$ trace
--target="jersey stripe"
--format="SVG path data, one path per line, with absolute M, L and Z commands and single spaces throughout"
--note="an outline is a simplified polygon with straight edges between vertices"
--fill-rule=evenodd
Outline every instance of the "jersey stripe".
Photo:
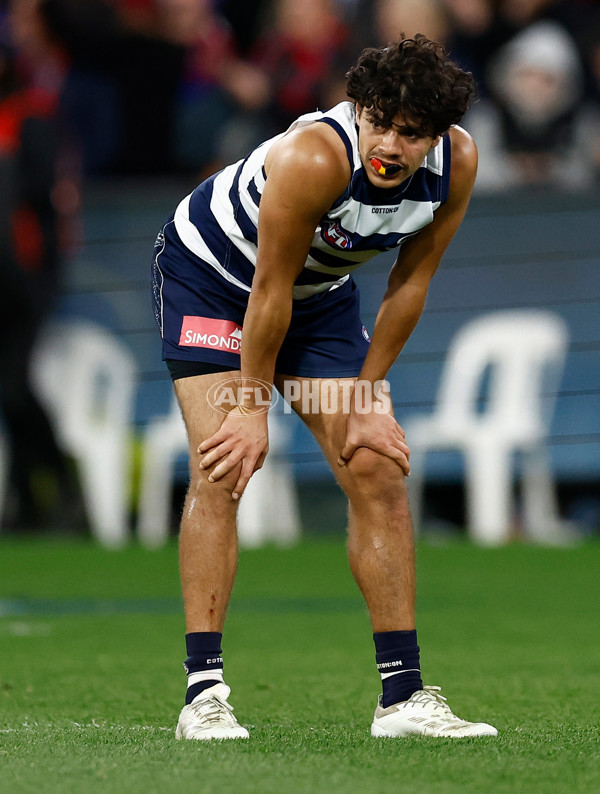
M 238 279 L 226 270 L 215 256 L 198 230 L 195 224 L 190 221 L 189 214 L 190 196 L 187 196 L 179 205 L 176 210 L 174 219 L 177 232 L 184 245 L 198 257 L 209 264 L 228 282 L 248 292 L 250 291 L 250 287 L 246 284 Z
M 333 118 L 323 117 L 325 118 L 317 119 L 317 121 L 328 124 L 330 126 L 336 131 L 344 143 L 345 145 L 349 163 L 352 170 L 355 168 L 354 152 L 352 144 L 343 127 Z

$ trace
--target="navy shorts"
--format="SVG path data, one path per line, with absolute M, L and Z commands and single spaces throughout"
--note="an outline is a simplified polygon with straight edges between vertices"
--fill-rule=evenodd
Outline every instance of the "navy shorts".
M 250 294 L 226 280 L 212 267 L 187 249 L 181 241 L 171 217 L 156 240 L 152 272 L 152 282 L 155 316 L 161 330 L 163 360 L 202 362 L 237 370 L 241 367 L 239 354 L 242 326 Z M 294 302 L 291 323 L 277 358 L 276 371 L 281 374 L 305 377 L 351 377 L 359 374 L 369 346 L 368 336 L 359 315 L 359 290 L 351 277 L 342 287 Z

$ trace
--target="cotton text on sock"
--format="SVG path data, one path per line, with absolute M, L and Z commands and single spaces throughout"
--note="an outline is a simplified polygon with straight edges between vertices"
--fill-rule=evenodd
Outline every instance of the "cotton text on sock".
M 190 704 L 194 699 L 206 689 L 223 682 L 223 663 L 221 646 L 222 634 L 218 632 L 195 632 L 186 634 L 186 646 L 188 657 L 184 663 L 184 667 L 188 676 L 188 685 L 186 693 L 186 704 Z
M 400 631 L 379 632 L 373 634 L 376 651 L 376 663 L 382 679 L 383 694 L 382 703 L 384 708 L 399 702 L 407 700 L 417 691 L 423 688 L 420 669 L 419 649 L 416 630 Z

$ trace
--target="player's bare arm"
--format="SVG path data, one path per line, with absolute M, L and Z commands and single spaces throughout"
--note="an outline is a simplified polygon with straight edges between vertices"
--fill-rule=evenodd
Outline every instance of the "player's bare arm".
M 415 327 L 423 310 L 429 284 L 449 243 L 460 225 L 467 209 L 477 169 L 477 151 L 472 139 L 462 128 L 454 127 L 449 132 L 452 145 L 452 163 L 448 201 L 436 211 L 433 222 L 404 244 L 389 277 L 388 287 L 376 319 L 371 345 L 359 377 L 374 384 L 384 379 Z M 365 414 L 352 413 L 348 421 L 346 443 L 340 457 L 340 462 L 346 462 L 357 448 L 366 446 L 392 458 L 400 465 L 405 474 L 409 474 L 409 451 L 402 430 L 390 414 L 375 413 Z
M 277 356 L 290 322 L 292 307 L 292 287 L 304 265 L 317 227 L 324 213 L 343 192 L 351 175 L 343 143 L 329 126 L 319 124 L 292 132 L 277 143 L 267 157 L 265 165 L 267 180 L 261 203 L 258 233 L 258 258 L 247 311 L 244 322 L 244 342 L 242 346 L 242 377 L 258 377 L 272 384 Z
M 269 384 L 273 383 L 276 359 L 291 320 L 293 284 L 304 266 L 316 228 L 322 216 L 346 187 L 351 172 L 344 147 L 337 135 L 327 125 L 314 125 L 288 134 L 274 145 L 265 163 L 267 178 L 261 202 L 258 236 L 258 258 L 247 310 L 244 321 L 241 357 L 242 385 L 254 383 L 258 379 Z M 218 432 L 204 442 L 198 450 L 205 454 L 200 464 L 205 468 L 217 464 L 210 477 L 217 481 L 242 461 L 241 473 L 234 491 L 234 499 L 240 496 L 254 471 L 261 466 L 268 451 L 267 415 L 256 407 L 250 395 L 245 402 L 231 411 Z

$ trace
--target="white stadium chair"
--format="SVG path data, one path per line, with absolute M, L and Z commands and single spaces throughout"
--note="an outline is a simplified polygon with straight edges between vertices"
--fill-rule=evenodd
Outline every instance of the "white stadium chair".
M 92 533 L 101 544 L 107 547 L 120 547 L 128 540 L 129 499 L 131 482 L 131 430 L 134 413 L 136 366 L 132 355 L 110 331 L 89 321 L 62 321 L 49 326 L 37 348 L 32 367 L 32 380 L 41 400 L 47 407 L 62 446 L 77 462 L 84 502 Z
M 238 512 L 238 536 L 241 547 L 257 547 L 271 541 L 279 545 L 293 545 L 298 539 L 301 531 L 297 493 L 290 465 L 283 458 L 289 442 L 284 422 L 271 412 L 269 416 L 269 436 L 270 450 L 262 468 L 253 475 L 241 500 Z M 159 547 L 165 543 L 170 533 L 170 512 L 174 467 L 177 457 L 189 453 L 185 427 L 176 398 L 174 396 L 169 414 L 148 422 L 143 445 L 143 462 L 137 531 L 140 540 L 146 547 Z
M 507 310 L 479 317 L 461 328 L 450 344 L 440 383 L 436 408 L 432 415 L 405 422 L 406 437 L 411 451 L 411 475 L 408 480 L 415 528 L 419 528 L 421 521 L 426 452 L 433 450 L 458 450 L 464 453 L 468 531 L 475 542 L 485 545 L 498 545 L 510 540 L 513 522 L 512 488 L 514 453 L 522 453 L 523 524 L 527 537 L 540 542 L 553 542 L 561 533 L 546 443 L 556 395 L 563 369 L 568 340 L 567 325 L 556 314 L 539 310 Z M 481 399 L 485 381 L 488 385 L 486 401 Z
M 158 417 L 148 422 L 145 430 L 142 447 L 142 468 L 137 523 L 137 534 L 143 545 L 152 548 L 160 547 L 167 541 L 170 531 L 171 497 L 175 462 L 177 457 L 187 454 L 188 448 L 185 426 L 175 396 L 173 395 L 170 412 L 164 416 Z

